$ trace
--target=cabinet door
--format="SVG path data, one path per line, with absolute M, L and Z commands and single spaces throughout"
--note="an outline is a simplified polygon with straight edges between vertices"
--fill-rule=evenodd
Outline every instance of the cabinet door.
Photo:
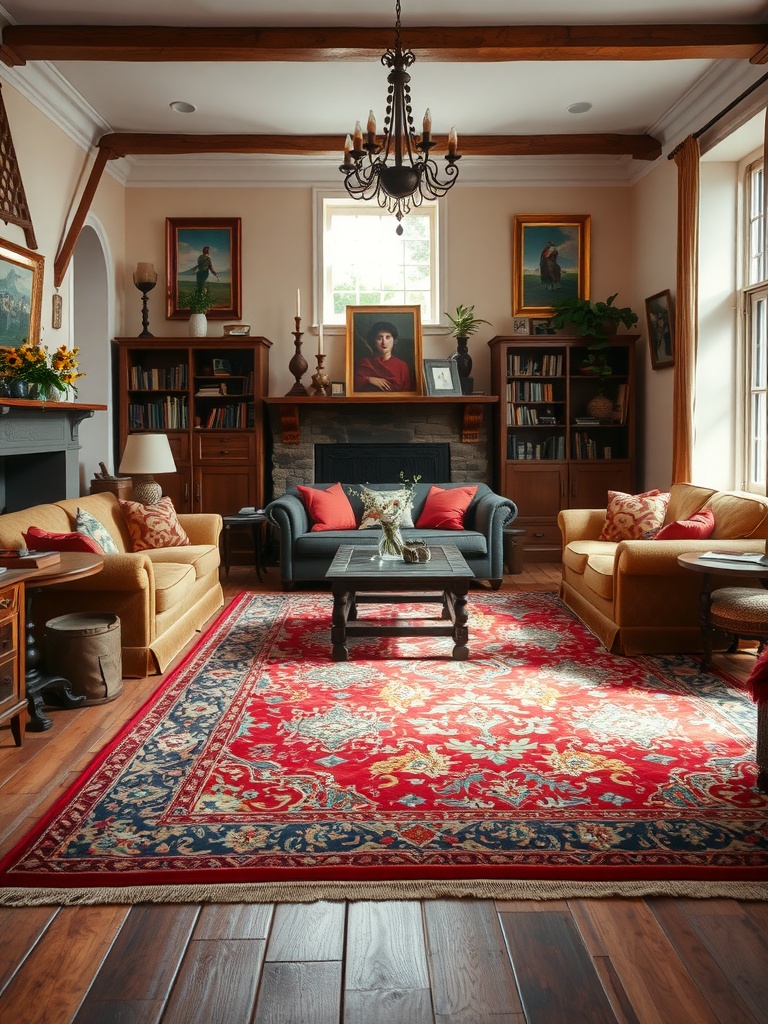
M 564 463 L 533 460 L 507 464 L 505 494 L 517 504 L 520 518 L 554 519 L 560 509 L 565 506 L 567 472 Z
M 572 463 L 570 473 L 571 480 L 569 508 L 605 508 L 607 503 L 607 493 L 609 489 L 630 492 L 633 488 L 632 471 L 630 463 L 616 460 L 609 460 L 602 462 L 594 462 L 578 464 Z
M 227 465 L 211 466 L 197 466 L 194 472 L 193 497 L 193 511 L 231 515 L 243 507 L 256 505 L 256 492 L 254 474 L 250 466 Z

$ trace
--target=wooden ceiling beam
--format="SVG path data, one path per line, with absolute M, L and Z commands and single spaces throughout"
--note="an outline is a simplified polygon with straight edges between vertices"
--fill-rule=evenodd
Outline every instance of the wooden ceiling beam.
M 312 28 L 197 27 L 60 25 L 48 26 L 15 25 L 3 28 L 0 44 L 0 60 L 13 67 L 32 60 L 149 62 L 364 61 L 377 58 L 394 43 L 393 28 L 316 27 Z M 690 24 L 676 25 L 420 27 L 402 29 L 403 44 L 412 49 L 418 60 L 438 62 L 575 61 L 647 61 L 697 59 L 741 59 L 761 63 L 768 59 L 768 25 Z
M 111 133 L 99 139 L 99 148 L 108 150 L 112 158 L 133 155 L 158 155 L 175 156 L 205 153 L 241 154 L 273 154 L 287 156 L 338 155 L 341 161 L 343 146 L 342 136 L 224 134 L 215 135 L 129 133 Z M 635 159 L 654 160 L 661 155 L 661 145 L 657 139 L 647 135 L 615 134 L 475 136 L 461 134 L 460 153 L 469 156 L 571 155 L 578 154 L 629 155 Z M 434 136 L 438 146 L 437 158 L 447 150 L 447 136 Z

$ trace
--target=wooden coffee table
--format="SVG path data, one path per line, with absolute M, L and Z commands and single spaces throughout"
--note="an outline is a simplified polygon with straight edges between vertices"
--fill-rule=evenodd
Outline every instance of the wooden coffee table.
M 475 576 L 462 555 L 454 545 L 430 546 L 431 557 L 428 562 L 408 563 L 397 560 L 381 560 L 375 548 L 341 545 L 326 574 L 333 592 L 333 607 L 331 635 L 333 660 L 349 661 L 347 638 L 351 636 L 450 636 L 454 644 L 452 656 L 455 661 L 469 658 L 467 592 Z M 407 603 L 416 592 L 419 602 L 440 602 L 441 618 L 423 620 L 423 624 L 394 620 L 380 622 L 373 619 L 357 621 L 358 605 L 364 603 Z

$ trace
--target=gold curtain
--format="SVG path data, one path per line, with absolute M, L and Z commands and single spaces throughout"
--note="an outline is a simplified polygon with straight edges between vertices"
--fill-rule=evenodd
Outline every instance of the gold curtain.
M 692 477 L 692 462 L 694 427 L 694 393 L 697 345 L 699 208 L 699 176 L 700 150 L 697 138 L 689 136 L 678 149 L 674 157 L 678 171 L 677 261 L 675 324 L 675 358 L 673 392 L 673 428 L 672 483 L 691 481 Z

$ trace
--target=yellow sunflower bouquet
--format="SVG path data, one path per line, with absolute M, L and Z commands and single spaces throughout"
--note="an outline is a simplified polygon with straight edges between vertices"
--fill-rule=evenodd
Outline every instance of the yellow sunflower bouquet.
M 9 386 L 15 381 L 25 382 L 28 387 L 36 386 L 37 397 L 44 398 L 55 397 L 55 392 L 66 392 L 68 387 L 77 395 L 76 381 L 86 374 L 79 372 L 77 359 L 79 347 L 68 349 L 65 345 L 61 345 L 51 354 L 46 346 L 30 345 L 26 343 L 17 348 L 0 347 L 0 378 Z

